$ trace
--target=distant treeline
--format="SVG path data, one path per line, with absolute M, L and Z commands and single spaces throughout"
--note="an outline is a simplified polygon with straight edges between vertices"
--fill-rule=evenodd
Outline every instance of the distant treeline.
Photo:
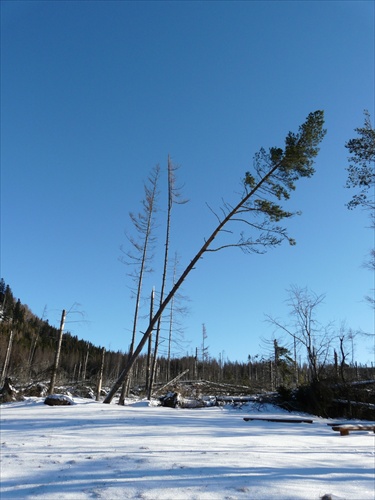
M 48 381 L 54 362 L 59 330 L 49 324 L 48 320 L 39 318 L 24 304 L 15 298 L 9 285 L 1 278 L 0 285 L 0 365 L 1 383 L 9 376 L 15 383 L 23 384 L 40 381 Z M 199 359 L 191 354 L 168 360 L 162 356 L 158 358 L 156 377 L 157 385 L 164 384 L 186 371 L 184 379 L 196 380 L 203 379 L 215 382 L 248 386 L 250 392 L 276 390 L 279 386 L 289 388 L 309 383 L 309 370 L 307 364 L 295 365 L 284 348 L 277 346 L 278 352 L 286 355 L 278 355 L 276 360 L 271 354 L 268 358 L 250 357 L 247 362 L 240 362 L 213 358 Z M 100 370 L 104 347 L 94 345 L 90 342 L 80 339 L 66 331 L 63 336 L 57 381 L 59 383 L 72 383 L 77 382 L 96 383 Z M 104 361 L 103 386 L 110 385 L 117 379 L 127 361 L 127 353 L 120 351 L 106 351 Z M 345 366 L 346 381 L 361 380 L 375 378 L 375 368 L 356 364 Z M 147 355 L 141 355 L 137 361 L 133 374 L 132 383 L 133 390 L 141 391 L 145 384 L 147 369 Z M 326 366 L 325 377 L 333 380 L 338 379 L 337 366 L 333 364 Z

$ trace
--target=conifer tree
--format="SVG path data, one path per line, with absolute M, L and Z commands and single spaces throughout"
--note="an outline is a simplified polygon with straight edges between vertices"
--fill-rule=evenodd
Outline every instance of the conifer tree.
M 218 224 L 192 259 L 163 301 L 160 305 L 133 354 L 103 402 L 109 404 L 132 368 L 163 312 L 190 273 L 195 267 L 199 260 L 208 252 L 230 247 L 238 247 L 247 252 L 262 252 L 268 247 L 275 247 L 286 239 L 292 246 L 296 242 L 287 234 L 287 230 L 279 224 L 281 220 L 290 218 L 298 212 L 289 212 L 282 207 L 281 202 L 289 199 L 291 192 L 295 190 L 295 182 L 301 178 L 310 178 L 314 173 L 313 164 L 319 150 L 319 145 L 325 135 L 323 111 L 318 110 L 309 114 L 306 120 L 299 128 L 297 133 L 289 132 L 285 140 L 284 148 L 272 147 L 267 151 L 263 149 L 255 156 L 253 170 L 246 173 L 244 179 L 244 192 L 241 198 L 235 206 L 225 205 L 223 211 L 223 217 L 218 217 Z M 244 232 L 240 233 L 238 241 L 220 243 L 213 248 L 214 241 L 221 236 L 229 234 L 227 228 L 240 224 L 251 231 L 247 237 Z
M 357 191 L 347 205 L 349 209 L 360 207 L 369 211 L 372 229 L 375 229 L 375 129 L 372 127 L 369 112 L 365 111 L 365 117 L 364 126 L 355 129 L 358 136 L 348 141 L 345 146 L 350 152 L 348 171 L 348 177 L 346 187 L 356 189 Z M 373 272 L 375 271 L 375 248 L 372 248 L 365 266 Z M 375 301 L 374 292 L 372 295 L 365 298 L 371 306 L 375 309 Z
M 364 126 L 355 129 L 358 135 L 357 137 L 349 140 L 345 145 L 351 155 L 348 159 L 350 164 L 347 168 L 348 176 L 346 187 L 359 190 L 348 203 L 348 208 L 352 209 L 358 206 L 371 210 L 371 217 L 374 218 L 375 204 L 375 196 L 374 192 L 375 182 L 375 129 L 372 127 L 369 113 L 365 111 L 365 117 Z

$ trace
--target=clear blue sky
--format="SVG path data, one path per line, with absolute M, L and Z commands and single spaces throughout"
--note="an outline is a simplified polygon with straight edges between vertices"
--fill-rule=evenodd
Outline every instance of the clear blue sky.
M 178 180 L 189 203 L 173 208 L 171 253 L 178 252 L 182 271 L 217 223 L 209 207 L 220 212 L 223 201 L 234 202 L 241 191 L 241 179 L 252 164 L 253 154 L 262 147 L 281 146 L 288 131 L 296 131 L 310 111 L 325 110 L 327 133 L 318 156 L 314 178 L 298 184 L 290 205 L 304 214 L 286 223 L 290 234 L 298 241 L 295 247 L 284 245 L 263 255 L 244 255 L 238 248 L 207 255 L 188 278 L 182 291 L 188 298 L 189 314 L 181 319 L 189 353 L 202 343 L 202 323 L 206 325 L 210 356 L 245 361 L 248 355 L 264 354 L 261 338 L 272 339 L 274 329 L 264 320 L 267 313 L 289 322 L 286 290 L 293 284 L 327 296 L 316 317 L 324 324 L 334 321 L 337 332 L 343 320 L 352 329 L 374 332 L 374 313 L 363 298 L 374 286 L 374 276 L 361 266 L 374 243 L 367 214 L 344 207 L 354 193 L 345 188 L 347 158 L 346 141 L 355 136 L 355 128 L 363 125 L 365 108 L 374 116 L 374 1 L 258 1 L 241 2 L 1 1 L 1 274 L 16 296 L 40 317 L 45 307 L 50 324 L 58 326 L 62 308 L 76 307 L 85 314 L 85 322 L 76 322 L 81 317 L 71 314 L 65 327 L 73 334 L 109 349 L 128 350 L 134 308 L 126 266 L 119 261 L 121 244 L 128 248 L 124 232 L 133 232 L 128 213 L 140 211 L 144 183 L 153 167 L 160 163 L 164 178 L 168 153 L 179 167 Z M 159 289 L 163 236 L 161 219 L 160 238 L 154 264 L 156 272 L 145 281 L 144 293 L 148 298 L 152 285 Z M 357 337 L 356 356 L 361 362 L 373 361 L 372 341 Z M 147 303 L 141 313 L 149 312 Z

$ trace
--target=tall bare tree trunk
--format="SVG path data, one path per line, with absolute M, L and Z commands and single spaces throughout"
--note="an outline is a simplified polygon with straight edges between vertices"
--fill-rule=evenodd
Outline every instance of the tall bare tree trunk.
M 88 362 L 89 352 L 89 344 L 87 343 L 86 345 L 87 347 L 85 356 L 84 361 L 84 365 L 83 369 L 82 380 L 85 381 L 86 379 L 87 366 Z
M 173 324 L 173 317 L 174 309 L 173 311 L 174 303 L 174 296 L 171 301 L 171 306 L 170 311 L 169 322 L 168 341 L 167 362 L 167 380 L 170 380 L 171 375 L 170 370 L 171 372 L 171 350 L 172 344 Z
M 204 381 L 205 377 L 205 365 L 208 358 L 208 348 L 205 343 L 206 340 L 208 336 L 207 335 L 206 327 L 205 324 L 202 324 L 202 378 Z
M 66 315 L 66 311 L 64 310 L 63 309 L 62 313 L 60 325 L 59 334 L 56 351 L 54 365 L 51 378 L 48 394 L 52 395 L 54 391 L 57 374 L 60 356 L 63 334 L 64 327 Z
M 159 167 L 155 167 L 153 175 L 150 179 L 150 188 L 145 186 L 144 214 L 139 216 L 138 220 L 131 213 L 131 217 L 136 228 L 144 237 L 143 245 L 133 242 L 136 249 L 141 251 L 140 268 L 137 283 L 137 288 L 135 306 L 133 321 L 132 338 L 129 350 L 129 357 L 133 356 L 136 336 L 139 311 L 143 280 L 146 266 L 147 254 L 151 237 L 153 219 L 156 209 L 156 201 L 158 180 L 160 171 Z M 124 380 L 119 400 L 119 405 L 124 405 L 125 397 L 128 393 L 132 374 L 131 370 Z
M 171 300 L 169 320 L 168 344 L 167 361 L 167 380 L 170 380 L 171 375 L 170 371 L 171 359 L 172 341 L 174 321 L 174 304 L 175 298 L 174 296 Z M 177 256 L 176 254 L 175 261 L 173 272 L 173 284 L 174 286 L 176 280 L 177 262 Z
M 160 306 L 163 302 L 166 282 L 168 264 L 169 248 L 170 238 L 171 216 L 171 212 L 173 204 L 173 174 L 172 165 L 168 154 L 168 200 L 167 221 L 166 230 L 165 247 L 163 271 L 160 298 Z M 160 316 L 158 320 L 155 338 L 153 362 L 152 364 L 148 395 L 150 400 L 153 389 L 153 386 L 156 375 L 156 369 L 158 350 L 160 338 L 161 321 L 162 317 Z
M 40 335 L 41 326 L 39 326 L 31 347 L 30 349 L 30 353 L 28 362 L 29 366 L 29 377 L 31 377 L 32 366 L 36 350 Z M 45 317 L 47 308 L 45 305 L 41 319 L 43 321 Z
M 10 357 L 12 349 L 12 344 L 13 342 L 14 332 L 11 328 L 7 348 L 6 354 L 3 366 L 0 385 L 2 386 L 4 382 L 7 375 L 8 366 L 9 366 Z
M 146 365 L 146 382 L 145 387 L 147 394 L 149 393 L 150 383 L 151 372 L 152 356 L 152 334 L 151 334 L 148 341 L 148 349 Z M 150 322 L 151 322 L 153 315 L 154 301 L 155 293 L 155 289 L 153 288 L 151 293 L 150 304 Z
M 103 346 L 102 351 L 102 356 L 101 363 L 98 380 L 97 390 L 96 401 L 99 401 L 101 392 L 103 375 L 105 358 L 105 349 Z
M 293 338 L 293 347 L 294 367 L 294 386 L 297 387 L 299 383 L 299 373 L 297 355 L 297 340 L 295 336 Z

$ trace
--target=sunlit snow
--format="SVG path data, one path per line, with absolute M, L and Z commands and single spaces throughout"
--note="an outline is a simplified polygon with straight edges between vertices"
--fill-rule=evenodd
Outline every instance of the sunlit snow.
M 29 398 L 22 402 L 1 405 L 1 499 L 42 499 L 49 500 L 118 499 L 171 500 L 186 499 L 207 500 L 235 499 L 260 500 L 317 500 L 329 494 L 332 499 L 374 500 L 374 432 L 355 432 L 345 437 L 328 426 L 329 420 L 315 417 L 312 424 L 270 422 L 258 420 L 245 422 L 242 417 L 255 416 L 280 416 L 281 410 L 269 405 L 259 406 L 250 403 L 239 409 L 231 406 L 194 409 L 174 409 L 150 405 L 146 402 L 131 403 L 123 407 L 113 404 L 107 405 L 84 399 L 75 398 L 73 406 L 46 406 L 43 398 Z M 283 412 L 283 417 L 297 415 Z

